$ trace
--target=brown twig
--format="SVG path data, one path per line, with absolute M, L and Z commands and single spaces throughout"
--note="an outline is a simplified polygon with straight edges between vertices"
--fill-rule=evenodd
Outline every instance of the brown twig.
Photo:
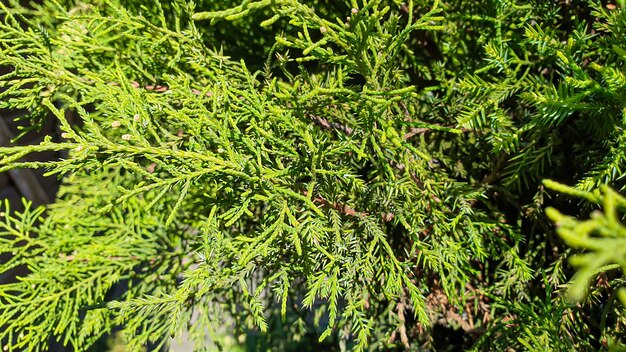
M 370 214 L 366 212 L 361 212 L 356 210 L 348 205 L 335 202 L 330 202 L 320 195 L 312 199 L 313 203 L 319 204 L 326 207 L 334 209 L 338 211 L 343 215 L 352 217 L 363 218 L 369 216 Z M 383 222 L 391 222 L 396 216 L 392 213 L 386 213 L 380 216 Z M 303 191 L 304 196 L 308 196 L 308 191 Z
M 106 257 L 106 259 L 116 261 L 138 260 L 142 259 L 141 258 L 137 256 L 119 257 L 121 256 L 108 256 L 110 257 Z M 69 262 L 72 261 L 77 260 L 76 256 L 73 254 L 66 255 L 62 253 L 58 255 L 60 259 L 63 259 Z M 154 264 L 157 260 L 153 258 L 148 261 L 150 264 Z M 88 262 L 88 258 L 83 258 L 82 261 L 84 262 Z
M 405 314 L 406 304 L 404 296 L 396 306 L 396 310 L 399 320 L 400 320 L 400 324 L 397 330 L 400 334 L 400 339 L 403 344 L 407 350 L 411 348 L 407 334 Z
M 432 131 L 432 129 L 428 128 L 411 128 L 410 131 L 405 134 L 404 137 L 403 137 L 405 141 L 411 138 L 416 135 L 421 134 L 423 134 Z
M 338 123 L 330 122 L 326 119 L 318 116 L 312 115 L 310 115 L 311 119 L 319 125 L 328 130 L 336 130 L 340 131 L 349 136 L 353 135 L 354 131 L 355 130 L 349 127 Z
M 404 136 L 405 141 L 415 136 L 415 135 L 424 134 L 429 132 L 433 132 L 438 130 L 439 129 L 430 128 L 426 128 L 424 127 L 420 128 L 414 127 L 409 130 Z M 466 128 L 457 129 L 464 133 L 468 133 L 473 131 L 473 130 Z M 445 127 L 448 128 L 456 128 L 454 127 Z M 440 126 L 443 127 L 445 126 Z
M 338 211 L 342 214 L 347 216 L 358 217 L 360 218 L 368 216 L 369 214 L 365 212 L 358 212 L 351 207 L 347 205 L 334 202 L 331 203 L 321 196 L 317 196 L 317 197 L 313 199 L 313 203 L 318 203 L 324 206 L 332 208 Z M 308 191 L 304 191 L 304 195 L 308 197 Z
M 170 91 L 170 88 L 168 86 L 158 85 L 146 85 L 142 86 L 142 85 L 135 81 L 133 81 L 132 83 L 131 81 L 131 86 L 137 89 L 139 88 L 143 88 L 149 91 L 154 91 L 160 93 Z M 195 95 L 201 95 L 203 92 L 199 90 L 194 88 L 191 92 Z M 119 86 L 119 83 L 115 82 L 109 82 L 108 84 L 112 86 Z M 212 92 L 207 92 L 204 94 L 208 97 L 214 96 Z

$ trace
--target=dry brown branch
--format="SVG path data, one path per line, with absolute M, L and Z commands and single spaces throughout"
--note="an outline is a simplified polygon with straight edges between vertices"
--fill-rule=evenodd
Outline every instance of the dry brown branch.
M 338 211 L 343 215 L 348 216 L 360 218 L 368 217 L 370 213 L 358 211 L 348 205 L 335 202 L 330 202 L 320 195 L 312 199 L 313 203 L 319 204 L 326 207 L 334 209 Z M 392 213 L 386 213 L 380 216 L 383 222 L 391 222 L 396 216 Z M 308 196 L 308 191 L 303 191 L 304 196 Z

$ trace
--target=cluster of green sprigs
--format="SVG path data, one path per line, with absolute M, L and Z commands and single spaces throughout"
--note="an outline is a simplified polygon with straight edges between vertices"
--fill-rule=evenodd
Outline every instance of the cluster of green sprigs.
M 553 208 L 547 208 L 546 212 L 550 219 L 557 224 L 557 232 L 567 245 L 582 252 L 571 257 L 568 262 L 577 269 L 576 273 L 567 288 L 570 302 L 582 302 L 586 300 L 596 305 L 608 291 L 609 298 L 603 312 L 604 316 L 601 323 L 601 333 L 616 348 L 623 348 L 624 341 L 621 337 L 626 329 L 626 290 L 623 277 L 626 272 L 626 253 L 624 249 L 626 244 L 626 229 L 622 222 L 623 218 L 622 214 L 626 208 L 626 199 L 607 186 L 603 186 L 591 192 L 582 191 L 553 181 L 546 180 L 544 184 L 551 189 L 569 196 L 584 200 L 595 205 L 601 205 L 603 209 L 592 212 L 590 219 L 581 220 L 563 214 Z
M 601 184 L 616 181 L 622 173 L 623 157 L 618 146 L 623 138 L 621 131 L 624 117 L 624 94 L 625 90 L 623 29 L 625 24 L 624 11 L 613 7 L 611 11 L 597 5 L 587 9 L 596 20 L 592 23 L 584 21 L 568 25 L 574 27 L 567 31 L 559 30 L 557 26 L 546 28 L 541 22 L 550 20 L 535 17 L 535 13 L 524 7 L 507 9 L 506 15 L 516 14 L 538 23 L 499 34 L 501 38 L 485 44 L 486 65 L 462 80 L 459 86 L 463 92 L 471 92 L 473 97 L 470 102 L 465 102 L 458 119 L 463 126 L 489 131 L 486 140 L 495 152 L 509 155 L 510 163 L 501 171 L 507 183 L 525 188 L 536 184 L 537 180 L 550 174 L 549 166 L 560 163 L 571 163 L 578 166 L 570 182 L 577 182 L 580 189 L 589 190 Z M 574 153 L 563 155 L 562 147 Z M 510 103 L 515 100 L 524 105 Z M 564 177 L 561 173 L 552 177 Z M 569 24 L 559 23 L 563 28 Z
M 91 266 L 102 264 L 90 259 L 69 261 L 84 266 L 85 273 L 67 284 L 68 309 L 99 318 L 102 332 L 122 323 L 131 349 L 152 342 L 159 343 L 186 326 L 196 306 L 209 307 L 225 298 L 229 304 L 242 305 L 254 326 L 266 331 L 265 296 L 271 293 L 280 304 L 281 315 L 286 319 L 289 296 L 302 297 L 302 306 L 312 308 L 321 298 L 329 313 L 321 341 L 344 325 L 362 350 L 376 330 L 383 334 L 386 328 L 376 323 L 377 315 L 396 314 L 399 301 L 425 326 L 430 320 L 424 301 L 429 276 L 415 277 L 415 263 L 439 276 L 444 290 L 453 300 L 471 279 L 472 262 L 502 255 L 484 250 L 497 226 L 482 222 L 489 215 L 473 211 L 469 202 L 450 199 L 443 191 L 455 185 L 444 174 L 430 168 L 428 151 L 403 137 L 414 125 L 446 133 L 457 132 L 417 121 L 406 124 L 402 105 L 412 105 L 415 87 L 405 85 L 401 70 L 395 65 L 406 41 L 415 30 L 438 30 L 437 4 L 417 20 L 411 16 L 400 26 L 399 16 L 377 1 L 353 5 L 348 24 L 331 22 L 297 1 L 279 2 L 252 2 L 221 12 L 193 14 L 196 21 L 207 18 L 236 20 L 264 7 L 277 12 L 270 22 L 286 15 L 297 32 L 276 39 L 281 48 L 300 49 L 302 54 L 295 62 L 313 61 L 334 67 L 324 74 L 302 73 L 297 76 L 284 69 L 285 80 L 266 76 L 262 83 L 241 64 L 233 63 L 202 45 L 194 22 L 156 25 L 119 7 L 107 9 L 106 18 L 85 6 L 57 13 L 64 20 L 42 36 L 28 16 L 6 8 L 1 61 L 16 68 L 3 81 L 11 107 L 45 107 L 60 123 L 62 142 L 47 139 L 36 146 L 2 148 L 1 168 L 46 167 L 52 173 L 71 174 L 67 184 L 80 186 L 82 191 L 62 197 L 47 219 L 57 219 L 63 204 L 72 205 L 72 196 L 83 196 L 90 206 L 81 208 L 102 220 L 117 211 L 141 221 L 154 211 L 166 232 L 152 236 L 165 236 L 137 247 L 145 252 L 127 257 L 115 254 L 106 257 L 112 265 L 123 260 L 125 267 L 114 275 Z M 35 322 L 17 319 L 6 331 L 7 338 L 40 324 L 36 337 L 20 337 L 12 349 L 27 343 L 40 349 L 47 337 L 64 336 L 63 342 L 81 350 L 94 340 L 76 337 L 80 329 L 94 331 L 91 320 L 72 322 L 73 329 L 52 328 L 69 319 L 64 315 Z M 134 284 L 119 300 L 109 301 L 104 293 L 116 282 L 146 268 L 183 280 L 177 289 L 159 280 Z M 68 151 L 69 157 L 61 161 L 21 162 L 23 155 L 48 151 Z M 26 250 L 15 255 L 27 264 L 35 257 L 46 270 L 68 272 L 54 260 L 38 258 Z M 73 246 L 84 250 L 96 239 L 114 237 L 106 229 L 90 231 L 96 238 Z M 107 195 L 82 193 L 104 181 L 115 189 Z M 51 100 L 61 103 L 80 123 L 73 126 Z M 117 319 L 93 313 L 93 305 L 112 308 Z M 392 244 L 388 230 L 399 229 L 408 237 Z M 67 221 L 82 225 L 84 214 L 77 208 Z M 25 314 L 8 304 L 2 313 L 17 318 Z M 359 75 L 366 81 L 362 87 L 348 85 L 349 77 Z M 458 197 L 478 197 L 459 184 Z M 155 73 L 149 59 L 164 62 Z M 113 280 L 101 285 L 98 279 L 104 273 Z M 14 51 L 17 40 L 29 55 Z M 433 239 L 420 240 L 426 226 Z M 98 292 L 87 294 L 92 282 L 97 282 Z M 292 287 L 295 280 L 306 282 L 303 287 Z M 170 260 L 197 265 L 171 265 Z M 528 276 L 524 264 L 515 268 Z M 477 216 L 478 222 L 465 219 L 465 215 Z M 462 247 L 470 249 L 475 255 L 464 254 Z M 394 325 L 405 323 L 404 313 Z M 166 242 L 168 251 L 155 246 Z M 104 167 L 110 173 L 93 173 Z M 201 344 L 203 333 L 193 337 Z M 46 233 L 52 240 L 58 232 Z M 138 206 L 148 212 L 133 211 Z
M 605 186 L 593 192 L 580 191 L 552 181 L 546 181 L 545 185 L 556 191 L 588 201 L 595 204 L 602 204 L 603 212 L 593 211 L 591 219 L 583 221 L 564 215 L 554 208 L 546 209 L 547 214 L 558 226 L 557 232 L 563 239 L 568 246 L 589 251 L 571 257 L 570 263 L 579 269 L 574 277 L 570 290 L 571 298 L 575 301 L 581 301 L 587 294 L 591 281 L 602 273 L 621 268 L 622 273 L 626 273 L 626 254 L 625 249 L 626 231 L 622 223 L 618 212 L 623 212 L 626 207 L 626 199 L 611 189 Z M 626 307 L 626 289 L 622 287 L 617 290 L 617 297 Z
M 576 312 L 555 289 L 565 276 L 558 252 L 552 262 L 545 254 L 549 229 L 542 211 L 544 192 L 532 194 L 543 176 L 563 178 L 586 191 L 604 182 L 618 182 L 623 167 L 622 132 L 625 105 L 624 51 L 625 15 L 622 8 L 605 9 L 599 5 L 563 8 L 558 4 L 518 5 L 510 1 L 461 1 L 451 4 L 427 1 L 354 0 L 342 2 L 279 0 L 244 1 L 231 5 L 217 0 L 160 2 L 108 1 L 99 2 L 49 1 L 28 8 L 13 0 L 0 5 L 0 64 L 13 69 L 0 78 L 0 108 L 28 109 L 35 127 L 45 119 L 55 119 L 60 131 L 37 145 L 0 147 L 0 172 L 22 167 L 41 168 L 65 178 L 58 201 L 48 208 L 13 214 L 6 204 L 0 224 L 0 254 L 13 256 L 0 267 L 1 274 L 24 268 L 16 283 L 0 284 L 0 342 L 9 350 L 46 350 L 52 339 L 80 352 L 90 347 L 103 335 L 120 326 L 128 349 L 157 348 L 186 329 L 198 350 L 210 339 L 219 347 L 226 324 L 275 346 L 285 346 L 276 336 L 295 342 L 336 344 L 355 350 L 428 346 L 428 326 L 439 321 L 473 335 L 490 328 L 481 343 L 493 335 L 501 338 L 495 346 L 574 348 L 595 346 L 581 336 L 559 342 L 555 334 L 579 335 L 588 325 L 580 319 L 554 319 Z M 583 282 L 609 267 L 591 267 L 591 259 L 619 266 L 619 255 L 608 257 L 593 237 L 593 255 L 581 258 Z M 595 19 L 593 23 L 565 21 L 562 13 L 575 15 L 579 9 Z M 62 160 L 34 161 L 38 153 L 64 152 Z M 618 230 L 620 225 L 597 218 L 592 224 Z M 569 219 L 576 233 L 587 227 Z M 603 330 L 615 337 L 620 324 Z M 546 272 L 558 279 L 534 280 Z M 581 164 L 575 173 L 563 171 Z
M 92 186 L 87 191 L 73 186 L 65 189 L 73 194 L 65 201 L 51 207 L 46 218 L 42 218 L 43 208 L 31 209 L 28 204 L 23 212 L 11 216 L 8 203 L 3 206 L 2 238 L 0 253 L 13 257 L 1 265 L 1 272 L 21 276 L 17 282 L 0 285 L 3 330 L 0 337 L 8 350 L 46 350 L 52 336 L 65 345 L 81 348 L 92 345 L 100 337 L 122 321 L 103 303 L 113 287 L 123 281 L 129 282 L 125 296 L 129 298 L 154 292 L 156 288 L 145 283 L 158 279 L 162 288 L 175 288 L 176 278 L 169 270 L 181 270 L 176 259 L 176 248 L 180 239 L 165 233 L 158 225 L 163 223 L 163 213 L 159 211 L 146 211 L 146 202 L 135 199 L 129 202 L 124 210 L 116 209 L 104 216 L 92 210 L 94 205 L 88 197 L 110 198 L 110 194 L 115 194 L 114 186 L 96 191 Z M 149 259 L 157 256 L 160 251 L 170 253 L 158 262 Z M 110 182 L 103 174 L 93 174 L 93 179 Z

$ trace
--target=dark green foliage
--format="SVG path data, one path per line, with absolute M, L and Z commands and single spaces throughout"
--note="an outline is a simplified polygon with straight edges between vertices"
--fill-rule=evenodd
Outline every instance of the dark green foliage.
M 452 349 L 503 350 L 593 350 L 617 344 L 624 331 L 623 307 L 617 304 L 612 288 L 622 284 L 622 277 L 603 272 L 624 264 L 624 254 L 605 250 L 617 244 L 583 245 L 567 237 L 566 228 L 580 234 L 585 225 L 548 212 L 559 223 L 563 244 L 543 210 L 549 205 L 583 218 L 591 208 L 546 191 L 540 180 L 548 178 L 575 186 L 566 190 L 593 201 L 609 200 L 607 217 L 594 217 L 619 238 L 623 229 L 612 209 L 624 201 L 609 190 L 605 197 L 591 191 L 604 183 L 623 190 L 626 101 L 626 14 L 622 5 L 590 2 L 531 1 L 521 5 L 506 0 L 472 1 L 324 0 L 196 1 L 43 1 L 41 6 L 10 1 L 0 4 L 0 64 L 14 69 L 0 79 L 0 108 L 28 109 L 33 129 L 45 119 L 55 119 L 61 132 L 38 145 L 0 148 L 0 172 L 22 167 L 43 168 L 64 179 L 56 204 L 15 214 L 5 204 L 0 229 L 0 254 L 13 256 L 0 266 L 0 273 L 25 267 L 17 282 L 0 285 L 0 340 L 7 350 L 46 350 L 52 340 L 82 352 L 119 327 L 128 351 L 159 347 L 186 330 L 198 350 L 229 347 L 238 340 L 249 348 L 336 350 Z M 68 157 L 44 162 L 23 161 L 23 156 L 62 150 Z M 593 251 L 567 266 L 568 245 Z M 572 276 L 578 301 L 572 304 L 564 289 Z

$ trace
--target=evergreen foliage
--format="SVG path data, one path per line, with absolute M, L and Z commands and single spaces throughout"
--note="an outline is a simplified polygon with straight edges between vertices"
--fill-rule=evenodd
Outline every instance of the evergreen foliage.
M 0 284 L 0 342 L 6 351 L 45 351 L 53 341 L 79 352 L 97 348 L 105 336 L 121 329 L 126 351 L 157 349 L 186 330 L 198 351 L 229 347 L 222 327 L 230 326 L 249 348 L 367 350 L 473 348 L 477 350 L 594 350 L 618 345 L 625 327 L 622 281 L 613 269 L 625 270 L 624 229 L 616 210 L 624 211 L 626 201 L 609 187 L 624 190 L 626 98 L 626 14 L 623 3 L 532 1 L 522 5 L 509 0 L 348 0 L 142 1 L 120 0 L 42 0 L 38 5 L 10 0 L 0 3 L 0 65 L 13 68 L 0 78 L 0 108 L 28 110 L 26 134 L 52 118 L 61 130 L 37 145 L 0 147 L 0 172 L 20 168 L 44 168 L 64 181 L 56 202 L 44 208 L 3 204 L 0 223 L 0 255 L 10 258 L 0 264 L 0 274 L 22 269 L 15 282 Z M 554 179 L 570 187 L 546 180 L 545 186 L 605 206 L 605 216 L 593 211 L 591 220 L 577 221 L 595 208 L 544 189 L 543 179 Z M 61 160 L 24 159 L 49 151 L 64 152 Z M 577 248 L 587 252 L 572 257 L 572 269 L 566 261 Z M 565 217 L 549 205 L 575 217 Z M 445 339 L 452 332 L 459 341 Z

